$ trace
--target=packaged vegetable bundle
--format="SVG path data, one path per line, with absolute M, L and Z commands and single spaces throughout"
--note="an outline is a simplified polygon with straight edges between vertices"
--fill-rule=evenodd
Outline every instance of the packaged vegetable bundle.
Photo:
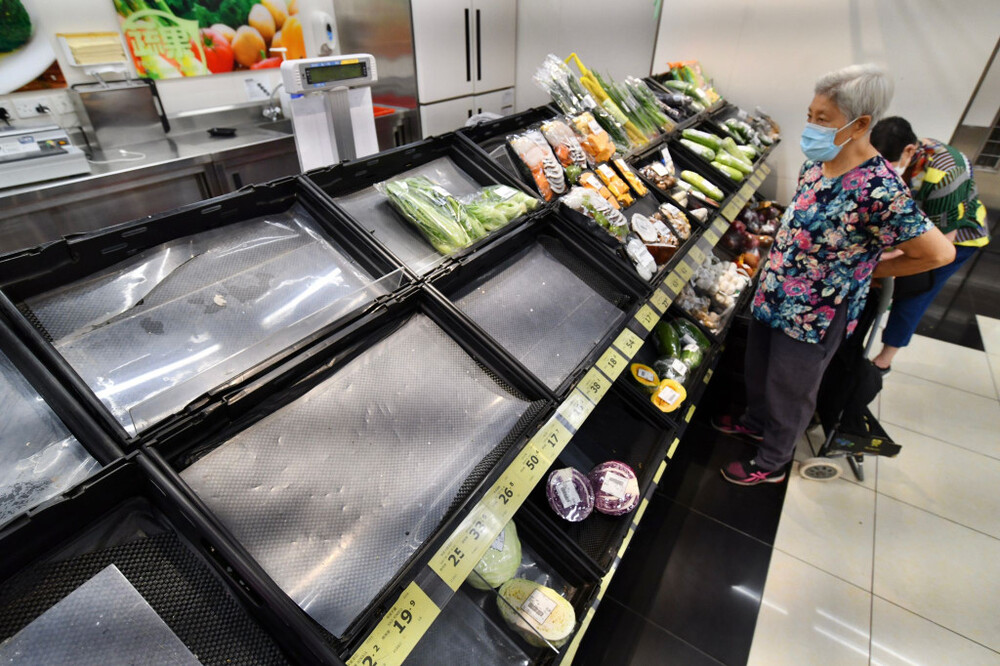
M 562 119 L 558 118 L 542 123 L 540 130 L 552 149 L 559 162 L 565 167 L 574 165 L 586 170 L 589 165 L 587 155 L 583 149 L 574 131 Z
M 648 190 L 635 173 L 622 158 L 614 158 L 613 164 L 621 175 L 628 183 L 638 196 L 643 197 L 648 193 Z
M 538 200 L 514 188 L 504 185 L 490 185 L 460 200 L 465 204 L 468 213 L 479 220 L 486 231 L 490 232 L 502 227 L 530 211 L 534 210 L 541 204 Z
M 611 192 L 593 172 L 587 171 L 581 173 L 578 179 L 578 183 L 584 187 L 598 193 L 609 202 L 613 208 L 620 209 L 620 205 L 615 197 Z
M 608 201 L 592 190 L 582 187 L 573 187 L 568 194 L 559 200 L 566 206 L 590 218 L 616 238 L 622 240 L 629 234 L 629 225 L 624 215 L 618 210 L 612 207 Z
M 560 195 L 565 193 L 567 189 L 562 167 L 556 158 L 544 136 L 537 130 L 530 130 L 520 134 L 509 136 L 507 140 L 509 145 L 531 174 L 538 189 L 545 201 L 551 201 L 554 195 Z
M 590 112 L 583 112 L 572 117 L 571 121 L 574 129 L 580 137 L 580 144 L 589 157 L 591 162 L 596 163 L 607 161 L 616 153 L 616 146 L 608 132 L 601 126 Z
M 625 207 L 631 206 L 634 202 L 634 198 L 632 197 L 628 186 L 608 164 L 600 164 L 595 169 L 596 173 L 615 197 L 619 204 Z
M 418 176 L 377 183 L 375 189 L 386 196 L 399 213 L 420 232 L 437 251 L 444 255 L 450 255 L 469 245 L 488 233 L 480 221 L 468 213 L 465 206 L 443 188 L 424 176 Z

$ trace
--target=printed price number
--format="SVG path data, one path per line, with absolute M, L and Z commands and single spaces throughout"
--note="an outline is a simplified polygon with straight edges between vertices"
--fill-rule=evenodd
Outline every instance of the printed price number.
M 666 313 L 672 301 L 671 296 L 661 289 L 659 289 L 650 297 L 650 303 L 662 313 Z
M 724 218 L 718 217 L 713 224 L 713 228 L 720 234 L 724 234 L 727 230 L 729 226 L 729 221 L 725 220 Z
M 670 273 L 665 281 L 668 288 L 676 295 L 680 293 L 684 285 L 684 280 L 679 276 L 677 271 Z
M 601 400 L 611 386 L 611 382 L 596 368 L 592 368 L 584 377 L 579 384 L 580 389 L 596 404 Z
M 371 634 L 347 662 L 348 666 L 400 666 L 441 611 L 415 582 L 411 582 L 397 601 L 382 619 Z
M 651 331 L 659 320 L 660 317 L 656 313 L 649 305 L 643 305 L 636 314 L 635 318 L 646 330 Z
M 692 277 L 694 270 L 688 263 L 682 261 L 676 267 L 675 271 L 680 277 L 684 284 Z
M 716 231 L 712 227 L 704 233 L 703 237 L 714 247 L 719 242 L 720 238 Z
M 621 373 L 627 364 L 627 360 L 613 348 L 609 347 L 599 359 L 595 365 L 614 382 Z
M 456 591 L 471 572 L 490 544 L 506 523 L 489 504 L 490 494 L 476 506 L 464 520 L 448 540 L 435 554 L 429 563 L 429 567 L 440 576 L 451 589 Z
M 547 422 L 531 440 L 531 444 L 549 460 L 554 460 L 566 445 L 572 437 L 571 433 L 554 417 Z
M 574 390 L 567 399 L 563 402 L 558 411 L 574 428 L 579 429 L 582 425 L 593 409 L 593 405 L 579 390 Z
M 705 252 L 697 245 L 691 248 L 689 252 L 689 257 L 693 259 L 697 265 L 701 265 L 705 261 L 706 257 Z
M 642 338 L 626 328 L 615 340 L 613 344 L 619 350 L 627 360 L 631 360 L 642 346 Z

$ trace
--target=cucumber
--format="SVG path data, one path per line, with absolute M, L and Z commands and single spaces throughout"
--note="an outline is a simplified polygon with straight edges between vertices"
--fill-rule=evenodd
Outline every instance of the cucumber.
M 745 127 L 737 120 L 733 118 L 729 118 L 723 123 L 733 134 L 737 135 L 742 144 L 747 142 L 751 139 L 746 131 L 747 127 Z
M 671 357 L 675 357 L 680 353 L 681 345 L 680 341 L 681 337 L 679 331 L 673 326 L 673 322 L 661 322 L 655 327 L 654 332 L 656 336 L 657 345 L 662 355 Z
M 676 80 L 669 80 L 662 82 L 662 85 L 670 89 L 692 96 L 695 87 L 692 83 Z
M 745 158 L 739 147 L 733 139 L 728 137 L 722 141 L 721 151 L 726 153 L 733 158 L 743 163 L 746 169 L 752 170 L 752 162 Z M 726 164 L 723 160 L 719 160 Z
M 690 336 L 703 351 L 707 351 L 711 348 L 712 344 L 706 335 L 694 324 L 684 319 L 677 318 L 671 322 L 677 331 L 682 336 Z
M 708 161 L 714 160 L 716 156 L 716 152 L 702 143 L 698 143 L 687 139 L 681 138 L 680 143 L 696 154 Z
M 751 146 L 737 146 L 737 148 L 744 156 L 748 161 L 753 162 L 757 158 L 758 154 L 757 150 Z
M 716 170 L 735 182 L 740 182 L 745 176 L 741 170 L 728 166 L 718 161 L 712 161 L 711 164 Z
M 680 175 L 681 179 L 692 185 L 707 196 L 716 201 L 721 202 L 724 196 L 721 190 L 699 174 L 688 170 L 682 170 Z
M 701 144 L 716 152 L 722 148 L 722 139 L 713 134 L 693 129 L 684 129 L 682 132 L 682 137 L 690 141 Z
M 749 174 L 753 170 L 752 165 L 741 158 L 737 158 L 724 151 L 720 151 L 716 156 L 716 161 L 726 166 L 741 172 L 744 174 Z

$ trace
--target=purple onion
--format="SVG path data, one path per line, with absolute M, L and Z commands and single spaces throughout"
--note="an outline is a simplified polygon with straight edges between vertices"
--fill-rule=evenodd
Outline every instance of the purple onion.
M 623 462 L 615 461 L 607 461 L 597 466 L 589 473 L 588 478 L 595 494 L 595 508 L 600 512 L 608 515 L 617 516 L 623 515 L 632 511 L 638 506 L 640 499 L 640 492 L 637 477 L 632 468 Z
M 584 520 L 593 511 L 595 498 L 594 491 L 587 477 L 574 468 L 564 468 L 550 472 L 546 488 L 549 505 L 562 518 L 571 522 L 578 522 Z

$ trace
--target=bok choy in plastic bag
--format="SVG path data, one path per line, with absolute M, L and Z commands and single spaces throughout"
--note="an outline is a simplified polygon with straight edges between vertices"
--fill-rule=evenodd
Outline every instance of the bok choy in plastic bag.
M 418 176 L 376 183 L 375 188 L 387 197 L 400 214 L 420 232 L 437 251 L 444 255 L 450 255 L 466 247 L 488 233 L 478 218 L 469 214 L 464 205 L 443 188 L 424 176 Z

